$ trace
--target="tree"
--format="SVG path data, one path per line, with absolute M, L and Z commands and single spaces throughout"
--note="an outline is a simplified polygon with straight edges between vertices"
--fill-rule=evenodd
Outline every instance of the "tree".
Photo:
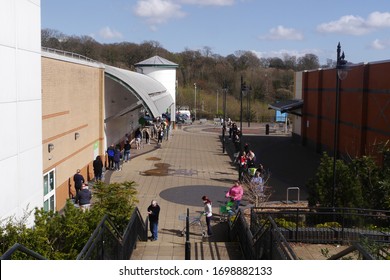
M 42 209 L 35 209 L 35 223 L 33 228 L 27 228 L 24 222 L 31 213 L 27 213 L 21 220 L 16 220 L 11 218 L 3 222 L 0 228 L 0 255 L 6 251 L 16 243 L 22 244 L 29 249 L 38 253 L 48 259 L 57 260 L 74 260 L 85 245 L 98 224 L 107 213 L 119 231 L 123 233 L 135 208 L 136 196 L 135 182 L 128 182 L 108 184 L 101 182 L 95 185 L 93 189 L 93 207 L 89 210 L 84 212 L 74 206 L 74 205 L 69 199 L 62 213 L 51 211 L 47 212 Z M 19 253 L 12 256 L 16 259 L 23 259 L 27 257 L 23 254 Z
M 298 62 L 297 69 L 299 71 L 307 70 L 318 69 L 320 66 L 318 56 L 317 56 L 313 54 L 306 54 L 302 57 L 298 58 Z
M 340 159 L 336 160 L 336 186 L 333 186 L 333 158 L 324 153 L 321 159 L 320 165 L 314 178 L 313 178 L 306 184 L 309 191 L 309 206 L 315 206 L 332 207 L 333 197 L 333 187 L 335 187 L 335 198 L 334 196 L 335 207 L 365 208 L 386 210 L 390 210 L 390 178 L 388 170 L 380 168 L 375 162 L 374 158 L 366 156 L 360 158 L 356 158 L 347 163 Z

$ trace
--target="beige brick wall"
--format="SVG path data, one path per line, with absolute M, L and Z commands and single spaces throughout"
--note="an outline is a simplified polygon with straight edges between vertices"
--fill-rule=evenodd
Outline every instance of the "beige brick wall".
M 103 155 L 103 139 L 104 135 L 103 126 L 103 112 L 104 70 L 98 66 L 95 67 L 47 57 L 42 57 L 42 98 L 43 174 L 55 168 L 56 190 L 56 207 L 58 211 L 63 207 L 68 196 L 68 181 L 73 185 L 72 178 L 77 169 L 82 169 L 85 179 L 94 177 L 92 167 L 86 168 L 93 160 L 96 153 Z M 54 144 L 54 150 L 48 153 L 48 143 Z M 75 139 L 75 133 L 79 133 L 79 138 Z

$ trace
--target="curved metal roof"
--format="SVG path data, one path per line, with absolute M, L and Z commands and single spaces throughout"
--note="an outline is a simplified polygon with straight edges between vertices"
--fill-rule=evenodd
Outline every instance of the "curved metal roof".
M 156 80 L 146 75 L 135 72 L 114 67 L 105 65 L 105 71 L 107 74 L 123 83 L 130 89 L 131 89 L 133 94 L 136 94 L 138 99 L 142 101 L 147 110 L 154 117 L 161 116 L 174 102 L 172 96 L 162 84 Z

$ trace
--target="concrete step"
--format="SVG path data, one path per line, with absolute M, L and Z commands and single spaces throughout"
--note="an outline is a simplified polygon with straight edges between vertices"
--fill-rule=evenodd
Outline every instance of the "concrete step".
M 239 260 L 243 259 L 242 251 L 238 242 L 223 242 L 201 241 L 196 241 L 194 242 L 190 242 L 191 260 Z M 137 246 L 132 255 L 131 260 L 185 260 L 185 243 L 178 243 L 159 241 L 155 241 L 153 242 L 137 242 Z

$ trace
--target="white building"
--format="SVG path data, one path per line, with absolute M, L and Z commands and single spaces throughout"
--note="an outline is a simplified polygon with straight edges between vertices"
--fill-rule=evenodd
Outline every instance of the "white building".
M 135 64 L 136 70 L 138 72 L 146 75 L 156 80 L 162 84 L 167 90 L 171 95 L 174 102 L 170 107 L 171 121 L 175 121 L 176 103 L 176 69 L 179 65 L 172 62 L 159 56 L 155 56 Z
M 1 180 L 0 219 L 12 216 L 19 218 L 23 216 L 25 210 L 32 210 L 36 207 L 43 207 L 42 150 L 41 73 L 41 45 L 40 0 L 0 0 L 0 75 L 1 79 L 0 86 L 0 127 L 1 131 L 0 144 L 0 176 Z M 31 224 L 33 217 L 27 222 Z

